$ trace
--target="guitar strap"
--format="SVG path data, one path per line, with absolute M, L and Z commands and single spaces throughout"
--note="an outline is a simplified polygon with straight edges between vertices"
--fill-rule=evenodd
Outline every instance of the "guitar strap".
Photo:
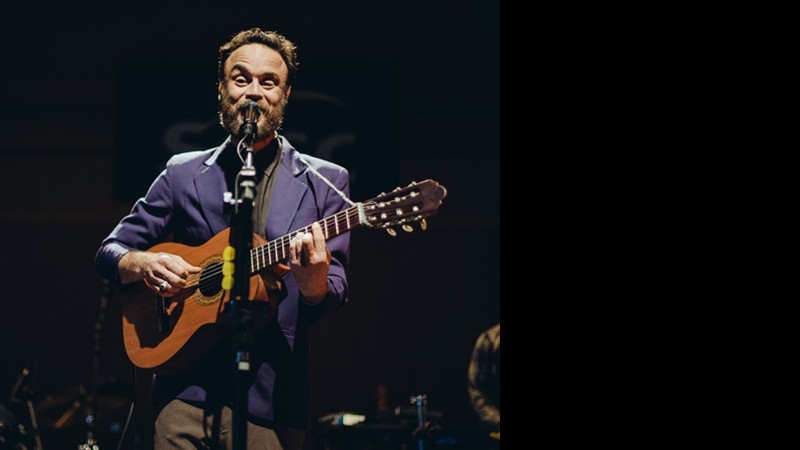
M 315 169 L 306 161 L 300 156 L 300 159 L 306 166 L 311 172 L 324 182 L 330 187 L 344 200 L 352 206 L 356 206 L 356 204 L 347 197 L 344 193 L 334 186 L 332 182 L 331 182 L 325 177 Z

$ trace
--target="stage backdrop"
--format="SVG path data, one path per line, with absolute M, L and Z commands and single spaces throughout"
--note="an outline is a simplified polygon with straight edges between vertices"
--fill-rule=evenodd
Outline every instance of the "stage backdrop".
M 92 378 L 92 338 L 99 338 L 99 375 L 106 391 L 99 417 L 109 440 L 118 434 L 133 371 L 121 348 L 120 306 L 109 291 L 107 308 L 102 312 L 103 284 L 92 263 L 99 243 L 144 192 L 171 154 L 218 145 L 224 137 L 217 124 L 216 69 L 217 47 L 235 31 L 253 26 L 279 30 L 298 43 L 302 69 L 289 103 L 283 132 L 300 149 L 348 167 L 352 176 L 352 199 L 359 201 L 418 179 L 434 178 L 449 190 L 441 214 L 429 220 L 428 230 L 390 236 L 384 232 L 364 229 L 353 231 L 350 269 L 351 301 L 336 315 L 312 328 L 312 420 L 340 410 L 371 414 L 382 400 L 391 408 L 408 405 L 408 396 L 427 393 L 431 410 L 441 412 L 442 428 L 458 436 L 475 434 L 477 422 L 468 404 L 465 376 L 474 338 L 500 319 L 501 299 L 509 294 L 501 286 L 500 187 L 501 122 L 500 113 L 500 9 L 494 1 L 408 2 L 364 2 L 360 5 L 317 1 L 282 4 L 178 1 L 161 4 L 88 2 L 78 4 L 27 2 L 5 11 L 0 19 L 0 48 L 5 62 L 0 77 L 0 239 L 6 258 L 1 276 L 6 295 L 0 303 L 0 404 L 9 405 L 8 395 L 28 363 L 37 370 L 28 380 L 34 402 L 42 407 L 43 428 L 51 448 L 70 448 L 82 436 L 82 409 L 69 409 Z M 533 149 L 505 146 L 507 164 Z

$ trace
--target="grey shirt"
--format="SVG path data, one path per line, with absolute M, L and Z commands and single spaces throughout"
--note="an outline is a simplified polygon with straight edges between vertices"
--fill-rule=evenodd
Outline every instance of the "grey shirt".
M 257 233 L 262 237 L 266 239 L 266 226 L 270 202 L 274 188 L 275 169 L 280 164 L 281 156 L 281 145 L 279 139 L 274 139 L 272 143 L 257 153 L 255 159 L 263 154 L 264 157 L 273 156 L 270 158 L 263 158 L 267 163 L 257 176 L 257 180 L 256 191 L 253 208 L 253 231 Z M 254 162 L 255 167 L 259 170 L 259 164 Z

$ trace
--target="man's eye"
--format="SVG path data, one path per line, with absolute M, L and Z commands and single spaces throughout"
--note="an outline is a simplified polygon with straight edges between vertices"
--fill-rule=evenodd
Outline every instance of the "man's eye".
M 238 85 L 244 85 L 248 84 L 247 78 L 239 76 L 241 77 L 238 77 L 234 78 L 234 82 Z
M 272 80 L 266 80 L 262 82 L 262 86 L 271 88 L 275 86 L 275 82 Z

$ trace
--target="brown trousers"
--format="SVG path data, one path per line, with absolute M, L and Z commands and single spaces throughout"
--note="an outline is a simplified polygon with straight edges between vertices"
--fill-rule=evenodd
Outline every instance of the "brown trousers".
M 166 405 L 157 416 L 155 423 L 154 450 L 198 450 L 233 450 L 232 421 L 232 410 L 227 406 L 222 408 L 218 418 L 203 409 L 179 400 L 173 400 Z M 302 450 L 305 438 L 305 432 L 301 430 L 281 428 L 275 430 L 263 427 L 247 422 L 247 450 Z

